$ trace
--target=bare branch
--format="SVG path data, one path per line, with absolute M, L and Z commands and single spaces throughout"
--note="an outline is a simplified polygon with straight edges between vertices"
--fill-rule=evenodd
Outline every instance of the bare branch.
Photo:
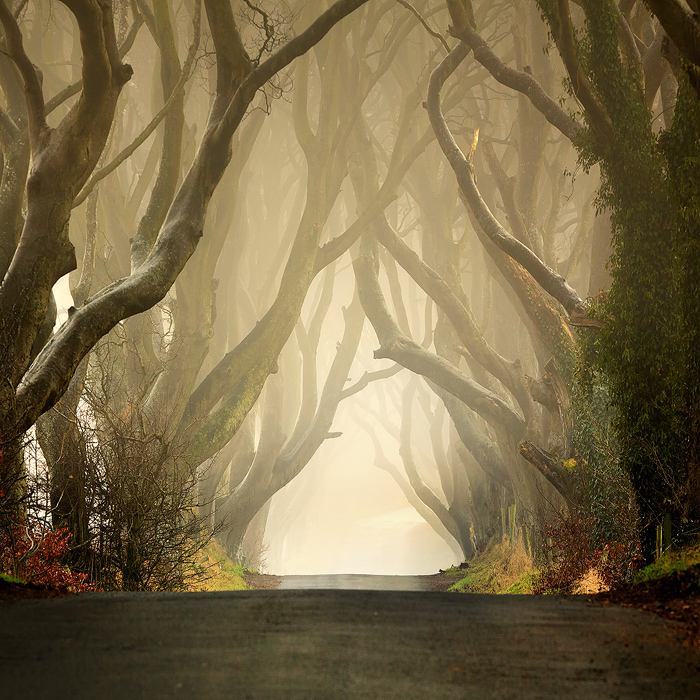
M 368 386 L 372 382 L 378 381 L 389 378 L 395 375 L 405 367 L 399 364 L 395 364 L 390 367 L 385 369 L 372 372 L 365 372 L 361 378 L 356 383 L 345 389 L 341 392 L 339 400 L 344 400 L 358 393 Z
M 268 79 L 325 36 L 335 24 L 368 0 L 338 0 L 306 30 L 249 74 L 237 90 L 223 118 L 213 110 L 197 154 L 191 167 L 174 199 L 154 247 L 145 262 L 127 278 L 114 282 L 96 295 L 74 313 L 45 347 L 24 376 L 16 392 L 18 429 L 25 429 L 32 425 L 38 416 L 55 404 L 65 390 L 76 367 L 97 341 L 120 321 L 150 308 L 164 297 L 195 250 L 201 237 L 209 201 L 227 166 L 231 139 L 256 92 Z M 71 0 L 71 5 L 83 6 L 83 0 Z M 218 3 L 213 0 L 207 0 L 207 8 Z
M 247 75 L 240 86 L 228 107 L 219 127 L 222 138 L 229 139 L 245 114 L 246 110 L 256 91 L 277 73 L 316 44 L 344 17 L 367 2 L 367 0 L 339 0 L 323 13 L 305 30 L 291 40 Z
M 505 230 L 494 216 L 484 201 L 476 185 L 473 164 L 462 152 L 448 128 L 443 116 L 440 103 L 440 91 L 446 80 L 466 56 L 469 50 L 465 44 L 460 43 L 431 75 L 427 104 L 428 114 L 439 144 L 456 175 L 460 190 L 483 231 L 497 247 L 524 267 L 544 290 L 562 304 L 570 315 L 581 316 L 585 315 L 584 304 L 574 289 L 570 287 L 560 275 L 545 264 L 526 246 Z M 478 129 L 472 143 L 472 153 L 478 140 Z
M 97 184 L 114 171 L 134 153 L 150 136 L 175 105 L 182 94 L 188 81 L 192 74 L 192 68 L 200 40 L 201 15 L 199 11 L 200 4 L 196 3 L 196 10 L 194 24 L 194 35 L 179 79 L 167 100 L 161 109 L 151 120 L 141 133 L 109 163 L 93 173 L 73 202 L 72 209 L 82 204 Z
M 77 113 L 78 122 L 89 121 L 93 112 L 101 109 L 103 100 L 114 84 L 121 88 L 130 78 L 133 73 L 132 67 L 121 63 L 115 36 L 111 5 L 83 0 L 61 0 L 72 12 L 78 23 L 82 56 L 82 71 L 83 79 L 82 96 Z
M 30 140 L 34 144 L 38 144 L 43 134 L 47 129 L 45 107 L 39 73 L 30 60 L 24 49 L 21 31 L 14 16 L 7 6 L 5 0 L 0 0 L 0 21 L 2 25 L 9 54 L 17 66 L 24 81 L 28 115 Z
M 680 0 L 645 0 L 646 5 L 657 17 L 668 35 L 686 59 L 696 66 L 700 66 L 700 22 L 697 15 L 693 15 Z
M 46 103 L 45 111 L 47 116 L 51 113 L 67 100 L 71 97 L 79 93 L 83 85 L 83 80 L 80 79 L 60 91 Z M 131 26 L 122 44 L 119 48 L 119 56 L 122 60 L 133 46 L 139 30 L 144 22 L 143 16 L 138 14 Z
M 449 53 L 450 48 L 446 40 L 443 35 L 430 27 L 426 20 L 412 4 L 406 0 L 397 0 L 397 2 L 414 14 L 418 20 L 430 35 L 437 39 L 441 43 L 444 48 L 446 53 Z
M 367 239 L 363 244 L 364 250 L 353 263 L 363 308 L 377 335 L 381 347 L 373 353 L 376 359 L 391 359 L 412 371 L 422 375 L 446 391 L 454 395 L 497 428 L 504 428 L 514 435 L 524 435 L 525 420 L 499 397 L 475 382 L 446 360 L 424 349 L 405 335 L 389 312 L 377 276 L 377 259 L 376 242 Z
M 474 58 L 483 65 L 496 80 L 503 85 L 524 94 L 548 121 L 571 141 L 575 140 L 583 127 L 577 122 L 548 95 L 539 83 L 531 74 L 511 68 L 500 60 L 474 28 L 468 24 L 458 24 L 453 17 L 454 25 L 450 28 L 451 33 L 474 52 Z

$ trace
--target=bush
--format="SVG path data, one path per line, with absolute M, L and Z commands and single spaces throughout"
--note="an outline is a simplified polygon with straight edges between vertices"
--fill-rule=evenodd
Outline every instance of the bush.
M 83 380 L 71 388 L 72 394 L 44 417 L 37 427 L 36 439 L 42 445 L 40 454 L 34 441 L 26 454 L 30 487 L 27 507 L 49 516 L 56 530 L 65 526 L 73 533 L 69 561 L 72 569 L 86 574 L 90 581 L 104 590 L 153 591 L 184 591 L 198 578 L 196 560 L 212 534 L 204 532 L 205 508 L 198 491 L 200 471 L 188 459 L 189 442 L 176 436 L 173 414 L 164 404 L 146 409 L 145 386 L 151 388 L 156 378 L 129 374 L 140 362 L 138 354 L 128 343 L 121 329 L 117 329 L 95 347 L 84 370 Z
M 603 541 L 596 538 L 596 523 L 592 517 L 586 517 L 575 513 L 565 516 L 560 516 L 557 522 L 545 526 L 541 533 L 543 542 L 541 566 L 533 584 L 533 592 L 537 594 L 568 594 L 573 592 L 579 580 L 592 570 L 596 572 L 608 588 L 617 588 L 631 581 L 642 560 L 640 542 L 624 543 L 617 541 Z
M 656 561 L 637 572 L 634 578 L 634 584 L 641 584 L 673 576 L 691 569 L 700 567 L 700 544 L 696 544 L 677 551 L 667 552 Z
M 51 530 L 37 524 L 22 523 L 8 529 L 0 541 L 0 571 L 26 583 L 50 587 L 60 590 L 74 592 L 98 590 L 87 582 L 87 576 L 82 573 L 74 573 L 60 562 L 68 551 L 72 535 L 67 528 Z
M 632 481 L 620 464 L 620 449 L 614 428 L 616 413 L 611 403 L 609 387 L 591 355 L 595 353 L 597 335 L 583 333 L 581 340 L 582 349 L 572 396 L 575 418 L 572 440 L 574 491 L 568 514 L 559 514 L 554 522 L 547 523 L 540 533 L 543 545 L 538 558 L 539 572 L 532 587 L 535 593 L 573 593 L 582 578 L 595 571 L 599 583 L 609 588 L 616 588 L 630 582 L 641 561 L 640 524 Z M 591 312 L 596 316 L 596 307 Z

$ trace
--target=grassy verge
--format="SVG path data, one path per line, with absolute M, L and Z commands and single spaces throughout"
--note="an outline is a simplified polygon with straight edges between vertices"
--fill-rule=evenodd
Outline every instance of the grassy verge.
M 593 572 L 588 572 L 576 585 L 574 593 L 594 594 L 600 591 L 602 596 L 608 595 L 623 602 L 641 597 L 644 603 L 643 607 L 651 609 L 650 601 L 667 601 L 671 599 L 685 599 L 681 609 L 689 609 L 688 595 L 694 599 L 700 596 L 700 544 L 679 551 L 669 552 L 653 563 L 637 572 L 632 585 L 606 594 L 602 592 L 607 590 L 601 580 L 589 581 Z M 442 575 L 453 580 L 448 590 L 461 593 L 519 594 L 532 594 L 537 572 L 531 559 L 522 548 L 509 546 L 507 542 L 492 540 L 485 550 L 466 563 L 446 570 Z
M 508 543 L 492 540 L 484 551 L 478 554 L 461 568 L 449 569 L 444 573 L 461 577 L 449 588 L 451 592 L 470 593 L 523 594 L 532 594 L 532 580 L 535 575 L 531 558 L 521 547 L 510 547 Z
M 198 563 L 199 570 L 201 575 L 201 581 L 193 585 L 190 590 L 195 591 L 217 591 L 246 590 L 250 588 L 243 579 L 244 567 L 234 563 L 227 555 L 225 551 L 214 539 L 202 550 L 202 557 Z
M 669 552 L 663 555 L 655 562 L 641 569 L 635 576 L 633 586 L 642 586 L 655 585 L 665 579 L 681 580 L 697 587 L 700 583 L 700 543 L 682 550 Z
M 526 571 L 511 585 L 500 593 L 511 595 L 529 595 L 533 594 L 533 584 L 537 575 L 536 569 L 533 569 Z

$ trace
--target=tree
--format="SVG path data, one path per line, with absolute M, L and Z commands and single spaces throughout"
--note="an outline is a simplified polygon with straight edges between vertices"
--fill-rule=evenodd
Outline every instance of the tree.
M 505 68 L 477 32 L 470 3 L 448 2 L 454 35 L 464 43 L 454 51 L 465 57 L 469 50 L 502 83 L 528 96 L 532 104 L 577 147 L 585 167 L 600 164 L 603 183 L 599 202 L 610 210 L 613 230 L 612 285 L 605 307 L 606 323 L 595 343 L 612 392 L 623 463 L 632 478 L 643 518 L 646 553 L 651 554 L 654 537 L 653 527 L 668 511 L 681 529 L 692 533 L 697 516 L 693 495 L 696 476 L 694 446 L 687 450 L 687 437 L 693 435 L 684 418 L 695 414 L 693 393 L 680 389 L 678 378 L 690 379 L 683 367 L 693 361 L 677 352 L 694 327 L 688 306 L 679 306 L 679 300 L 694 295 L 695 282 L 685 275 L 679 279 L 673 255 L 680 230 L 689 232 L 688 220 L 678 229 L 679 201 L 672 193 L 667 168 L 673 173 L 678 168 L 653 130 L 652 105 L 661 81 L 649 81 L 660 46 L 653 40 L 649 45 L 636 41 L 629 18 L 634 2 L 619 7 L 611 1 L 604 4 L 581 2 L 582 17 L 577 30 L 569 2 L 540 2 L 540 7 L 570 80 L 570 89 L 581 107 L 584 123 L 576 122 L 548 96 L 530 72 Z M 688 109 L 676 113 L 667 139 L 696 128 Z M 465 169 L 466 161 L 444 142 L 453 167 Z M 534 276 L 538 261 L 519 259 Z M 676 318 L 684 329 L 679 338 Z M 670 17 L 664 10 L 660 15 L 664 21 Z M 463 182 L 469 187 L 468 169 Z M 685 281 L 679 290 L 678 279 Z M 676 401 L 683 394 L 685 402 Z
M 64 19 L 78 24 L 73 58 L 84 63 L 81 76 L 54 68 L 74 39 L 69 27 L 57 34 L 52 47 L 21 37 L 37 10 L 0 11 L 9 56 L 0 57 L 0 83 L 7 101 L 0 125 L 3 159 L 2 208 L 7 271 L 0 295 L 6 357 L 4 463 L 5 492 L 21 477 L 22 438 L 34 422 L 51 475 L 55 526 L 71 528 L 76 552 L 91 539 L 84 491 L 90 431 L 107 436 L 116 415 L 135 444 L 161 445 L 172 483 L 198 483 L 204 521 L 225 527 L 229 550 L 236 554 L 254 517 L 259 532 L 268 501 L 303 469 L 330 436 L 343 445 L 335 413 L 363 391 L 402 415 L 385 423 L 399 440 L 401 464 L 388 466 L 378 443 L 375 458 L 447 541 L 467 556 L 493 533 L 522 530 L 530 542 L 553 511 L 582 508 L 581 485 L 607 457 L 594 444 L 614 415 L 622 463 L 633 481 L 650 548 L 654 527 L 667 513 L 689 533 L 696 519 L 696 196 L 694 156 L 697 126 L 691 39 L 672 42 L 676 15 L 658 7 L 660 24 L 641 3 L 473 3 L 465 1 L 365 4 L 350 22 L 337 22 L 364 2 L 304 3 L 298 13 L 267 3 L 235 6 L 224 0 L 185 3 L 177 16 L 164 0 L 109 7 L 84 0 L 67 3 Z M 70 267 L 74 307 L 52 339 L 54 283 Z M 121 61 L 130 50 L 139 62 L 158 61 L 151 86 L 121 88 L 129 73 Z M 448 415 L 452 428 L 430 430 L 430 458 L 417 451 L 415 406 L 438 425 Z M 348 251 L 357 285 L 355 302 L 346 293 L 345 330 L 335 323 Z M 380 342 L 373 358 L 395 364 L 375 371 L 364 352 L 363 313 Z M 44 82 L 57 96 L 44 104 L 41 81 L 28 56 L 46 68 Z M 89 396 L 95 399 L 87 432 L 76 429 Z M 132 108 L 151 90 L 152 117 Z M 357 367 L 367 374 L 345 387 Z M 30 172 L 23 212 L 23 172 Z M 391 379 L 404 366 L 415 376 Z M 297 57 L 293 73 L 279 73 Z
M 278 72 L 320 40 L 341 19 L 364 3 L 359 0 L 341 1 L 319 16 L 308 28 L 267 59 L 254 65 L 242 46 L 230 4 L 213 0 L 205 3 L 217 55 L 216 96 L 196 155 L 160 227 L 136 238 L 136 246 L 151 237 L 130 275 L 109 285 L 76 309 L 57 333 L 44 345 L 52 326 L 52 289 L 59 278 L 76 267 L 75 252 L 67 234 L 72 205 L 97 165 L 111 129 L 120 92 L 134 71 L 122 61 L 117 43 L 111 5 L 85 0 L 64 2 L 77 23 L 83 60 L 81 94 L 57 127 L 49 128 L 40 75 L 25 51 L 18 20 L 4 2 L 0 10 L 7 51 L 18 71 L 6 64 L 15 86 L 4 91 L 10 104 L 21 94 L 18 83 L 26 92 L 26 109 L 16 104 L 2 114 L 6 127 L 20 136 L 26 131 L 32 161 L 26 189 L 27 207 L 24 221 L 14 218 L 21 230 L 9 230 L 3 246 L 10 261 L 0 289 L 0 307 L 4 386 L 0 406 L 3 422 L 3 485 L 7 494 L 20 476 L 22 437 L 40 415 L 52 407 L 66 390 L 81 360 L 101 337 L 122 320 L 151 308 L 165 296 L 195 249 L 202 235 L 208 203 L 229 162 L 231 141 L 257 91 Z M 6 158 L 2 177 L 22 180 L 22 158 Z M 22 189 L 15 187 L 16 196 L 22 197 Z M 271 357 L 263 374 L 271 369 Z

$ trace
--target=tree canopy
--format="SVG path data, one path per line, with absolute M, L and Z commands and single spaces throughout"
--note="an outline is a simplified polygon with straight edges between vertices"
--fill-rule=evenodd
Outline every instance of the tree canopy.
M 666 542 L 696 537 L 700 523 L 698 297 L 699 24 L 693 1 L 460 0 L 268 2 L 264 0 L 60 0 L 0 0 L 0 148 L 3 152 L 0 191 L 0 419 L 0 523 L 7 534 L 31 516 L 71 532 L 70 566 L 111 587 L 178 587 L 185 580 L 165 573 L 186 566 L 200 538 L 216 534 L 232 555 L 256 560 L 272 499 L 314 460 L 366 440 L 379 467 L 459 559 L 467 559 L 492 536 L 507 536 L 537 553 L 545 524 L 557 517 L 591 517 L 598 542 L 637 537 L 647 558 Z

